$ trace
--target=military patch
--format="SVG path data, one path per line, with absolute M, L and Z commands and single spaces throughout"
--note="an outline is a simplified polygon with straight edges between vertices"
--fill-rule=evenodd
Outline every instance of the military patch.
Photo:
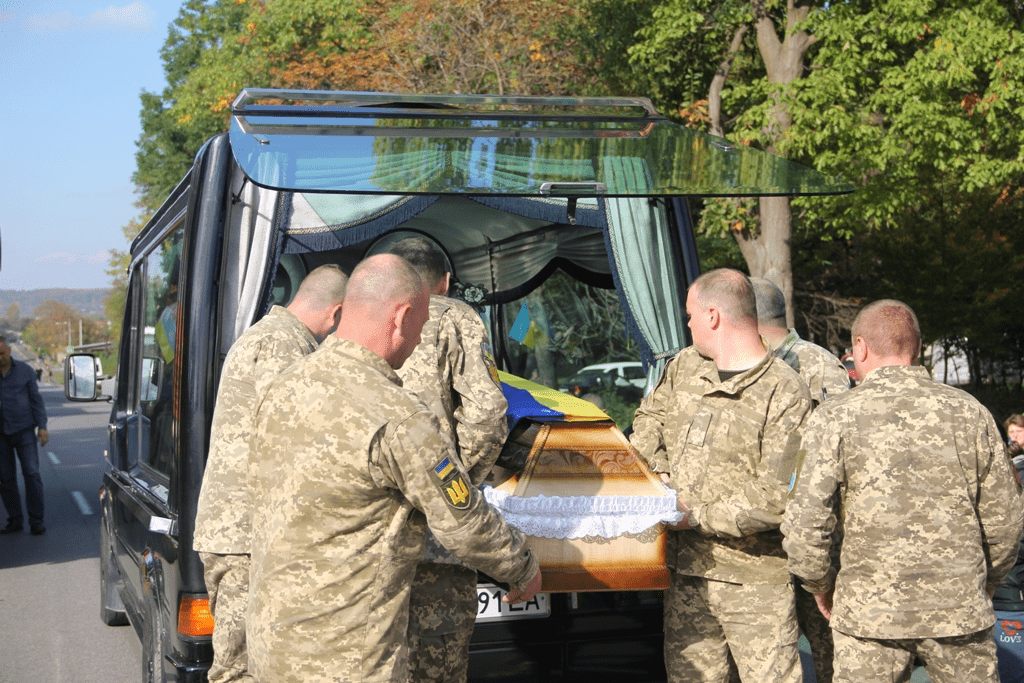
M 448 457 L 446 457 L 433 468 L 434 474 L 443 482 L 456 469 L 454 465 Z
M 469 508 L 470 498 L 470 494 L 469 485 L 461 473 L 459 473 L 454 477 L 443 484 L 441 488 L 446 497 L 446 502 L 452 507 L 456 509 L 463 510 Z
M 499 378 L 495 360 L 489 344 L 485 342 L 481 344 L 482 348 L 482 357 L 484 362 L 488 369 L 490 375 L 495 384 L 500 387 L 501 383 Z

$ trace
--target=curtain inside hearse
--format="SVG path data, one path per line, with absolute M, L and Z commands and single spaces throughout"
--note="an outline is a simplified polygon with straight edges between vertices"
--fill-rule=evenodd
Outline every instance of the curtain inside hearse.
M 261 188 L 240 179 L 233 185 L 223 302 L 238 302 L 236 310 L 222 312 L 222 353 L 265 307 L 281 255 L 328 251 L 364 243 L 397 228 L 442 234 L 462 283 L 482 286 L 499 303 L 515 300 L 555 260 L 570 265 L 585 277 L 587 273 L 614 280 L 631 334 L 637 341 L 651 381 L 656 381 L 667 359 L 686 343 L 682 313 L 685 282 L 679 282 L 680 263 L 676 265 L 665 201 L 645 198 L 579 198 L 574 214 L 576 225 L 568 224 L 568 201 L 563 198 L 438 196 L 434 195 L 354 195 L 282 192 Z M 690 220 L 685 211 L 678 221 Z

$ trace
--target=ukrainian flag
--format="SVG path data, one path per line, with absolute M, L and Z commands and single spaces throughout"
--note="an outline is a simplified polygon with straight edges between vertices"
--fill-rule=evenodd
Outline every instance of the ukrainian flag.
M 510 424 L 514 424 L 519 420 L 525 418 L 540 422 L 605 421 L 610 420 L 609 416 L 596 406 L 588 401 L 502 371 L 498 371 L 501 387 L 509 406 L 507 413 L 510 419 Z

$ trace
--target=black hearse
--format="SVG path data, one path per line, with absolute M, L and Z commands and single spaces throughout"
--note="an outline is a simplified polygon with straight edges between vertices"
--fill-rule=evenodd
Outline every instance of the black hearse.
M 669 356 L 688 343 L 682 312 L 687 285 L 699 274 L 687 197 L 830 194 L 852 189 L 797 164 L 673 124 L 644 99 L 432 96 L 249 89 L 234 101 L 230 131 L 206 142 L 191 169 L 131 245 L 129 280 L 110 425 L 109 470 L 103 481 L 100 561 L 101 618 L 108 624 L 132 623 L 143 643 L 143 681 L 204 681 L 212 657 L 211 628 L 201 564 L 192 547 L 193 522 L 207 454 L 211 418 L 222 364 L 232 341 L 275 303 L 287 303 L 305 273 L 324 262 L 338 263 L 347 270 L 386 241 L 411 233 L 432 237 L 445 251 L 463 293 L 488 319 L 500 367 L 523 374 L 532 351 L 509 339 L 509 327 L 526 301 L 536 314 L 538 292 L 585 284 L 613 292 L 618 312 L 609 334 L 628 339 L 635 358 L 578 358 L 577 367 L 602 360 L 643 360 L 651 385 Z M 474 681 L 663 681 L 660 595 L 651 591 L 554 594 L 537 609 L 513 613 L 496 609 L 493 587 L 480 587 L 480 617 L 472 648 L 471 677 Z M 89 357 L 69 359 L 69 399 L 95 399 Z M 549 311 L 547 336 L 571 345 L 573 324 L 553 325 L 559 311 Z

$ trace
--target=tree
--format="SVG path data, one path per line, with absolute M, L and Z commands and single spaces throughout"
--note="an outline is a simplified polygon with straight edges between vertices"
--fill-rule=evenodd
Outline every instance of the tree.
M 79 329 L 81 329 L 81 342 L 88 344 L 107 340 L 107 326 L 105 322 L 84 317 L 80 312 L 61 302 L 48 298 L 37 307 L 33 313 L 33 320 L 25 327 L 24 336 L 25 342 L 42 353 L 55 355 L 69 345 L 79 345 Z
M 14 330 L 21 330 L 23 326 L 22 319 L 21 321 L 20 307 L 17 302 L 14 302 L 8 306 L 4 319 L 7 329 Z
M 707 128 L 713 135 L 733 137 L 776 154 L 785 154 L 779 143 L 784 140 L 792 123 L 791 104 L 785 95 L 791 83 L 804 76 L 806 56 L 818 39 L 809 29 L 808 18 L 815 4 L 810 0 L 668 0 L 664 2 L 598 0 L 593 7 L 603 14 L 647 16 L 625 48 L 631 63 L 643 66 L 651 74 L 646 80 L 661 109 L 677 114 L 686 124 Z M 713 223 L 716 231 L 729 231 L 738 244 L 751 275 L 770 278 L 786 293 L 789 312 L 793 314 L 791 255 L 792 217 L 789 198 L 761 197 L 756 203 L 724 200 L 712 203 L 702 222 L 706 230 Z M 651 10 L 647 15 L 637 14 L 640 7 Z M 762 108 L 756 122 L 752 112 Z M 621 49 L 622 35 L 615 36 Z
M 844 238 L 873 229 L 892 229 L 922 211 L 923 202 L 934 200 L 936 184 L 949 173 L 959 173 L 963 191 L 996 188 L 997 203 L 1020 195 L 1024 142 L 1018 122 L 1022 119 L 1022 7 L 1019 0 L 947 1 L 890 0 L 834 3 L 771 0 L 596 0 L 591 10 L 638 19 L 632 38 L 613 33 L 610 44 L 630 55 L 626 64 L 612 57 L 611 81 L 621 84 L 628 68 L 642 67 L 659 107 L 691 125 L 804 162 L 828 174 L 841 175 L 860 187 L 852 197 L 799 199 L 792 202 L 801 232 L 823 239 Z M 701 217 L 701 229 L 731 233 L 739 244 L 751 274 L 771 277 L 790 295 L 785 278 L 791 264 L 789 212 L 780 200 L 710 202 Z
M 140 97 L 142 133 L 137 143 L 136 170 L 133 177 L 144 213 L 152 213 L 188 171 L 197 152 L 208 138 L 224 129 L 226 117 L 215 118 L 194 115 L 175 106 L 183 90 L 188 88 L 194 71 L 200 66 L 208 54 L 231 46 L 251 8 L 242 0 L 186 0 L 169 30 L 168 37 L 161 52 L 168 84 L 160 94 L 143 91 Z
M 860 186 L 854 195 L 829 205 L 799 202 L 831 229 L 849 229 L 854 219 L 869 230 L 895 228 L 922 211 L 924 204 L 958 193 L 995 189 L 994 203 L 1004 203 L 1020 196 L 1024 171 L 1024 136 L 1018 124 L 1024 114 L 1024 7 L 1016 0 L 950 1 L 921 3 L 908 0 L 834 4 L 820 22 L 821 45 L 809 75 L 792 92 L 796 115 L 787 150 L 813 159 L 816 167 L 827 173 L 843 172 Z
M 216 119 L 183 113 L 176 104 L 191 80 L 191 76 L 208 53 L 229 44 L 229 37 L 238 34 L 250 9 L 244 0 L 186 0 L 171 25 L 161 53 L 167 85 L 160 94 L 142 91 L 140 118 L 142 132 L 136 143 L 136 169 L 132 177 L 138 197 L 136 204 L 141 213 L 122 228 L 126 241 L 131 242 L 168 195 L 189 170 L 196 154 L 208 138 L 224 129 L 226 116 Z M 114 340 L 119 339 L 127 284 L 126 273 L 129 255 L 119 250 L 111 250 L 107 273 L 112 278 L 110 294 L 104 304 Z
M 1018 227 L 1024 219 L 1024 200 L 993 208 L 995 190 L 967 194 L 955 192 L 956 180 L 949 179 L 925 211 L 905 220 L 899 230 L 879 231 L 864 237 L 868 248 L 863 251 L 857 268 L 872 275 L 875 286 L 865 292 L 875 298 L 898 298 L 909 304 L 918 315 L 925 341 L 940 341 L 950 350 L 961 351 L 968 359 L 973 387 L 1001 382 L 1008 371 L 1019 379 L 1023 361 L 1022 346 L 1024 331 L 1016 308 L 1020 282 L 1024 274 L 1024 240 Z

